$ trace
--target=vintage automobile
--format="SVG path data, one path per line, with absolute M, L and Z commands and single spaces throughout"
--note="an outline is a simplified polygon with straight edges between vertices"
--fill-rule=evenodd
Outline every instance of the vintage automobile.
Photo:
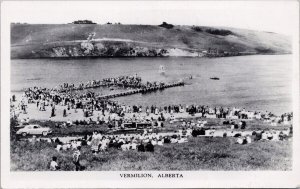
M 25 137 L 27 135 L 41 135 L 45 136 L 53 132 L 52 131 L 50 128 L 46 127 L 42 127 L 38 125 L 26 125 L 24 128 L 20 129 L 16 132 L 16 134 L 21 135 Z

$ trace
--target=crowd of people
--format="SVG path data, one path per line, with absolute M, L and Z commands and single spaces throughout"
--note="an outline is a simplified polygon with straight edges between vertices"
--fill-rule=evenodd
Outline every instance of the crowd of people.
M 77 86 L 74 85 L 76 84 L 70 83 L 64 83 L 54 88 L 53 90 L 60 92 L 65 92 L 75 90 L 80 90 L 92 88 L 103 87 L 108 87 L 115 86 L 123 88 L 143 89 L 148 88 L 160 86 L 164 85 L 164 83 L 162 82 L 151 82 L 147 81 L 146 83 L 142 83 L 142 79 L 137 74 L 133 76 L 121 76 L 117 77 L 105 78 L 101 80 L 94 80 L 88 81 L 85 83 L 81 83 Z
M 185 105 L 181 104 L 177 105 L 159 106 L 153 105 L 149 106 L 133 105 L 132 106 L 123 104 L 107 99 L 99 99 L 97 94 L 89 91 L 76 92 L 80 90 L 104 86 L 108 87 L 115 86 L 126 88 L 144 89 L 155 87 L 164 86 L 165 84 L 161 82 L 150 82 L 142 83 L 141 77 L 136 76 L 123 76 L 112 78 L 108 78 L 101 80 L 93 80 L 86 83 L 82 83 L 77 86 L 73 84 L 65 83 L 53 89 L 34 87 L 26 89 L 17 106 L 11 105 L 11 109 L 12 117 L 18 117 L 18 113 L 24 114 L 28 114 L 28 106 L 34 104 L 37 110 L 49 112 L 49 119 L 59 116 L 68 118 L 69 114 L 81 112 L 83 116 L 79 116 L 74 120 L 69 120 L 63 123 L 64 126 L 69 126 L 97 124 L 106 124 L 109 128 L 124 129 L 125 125 L 137 126 L 137 123 L 149 124 L 148 129 L 144 129 L 143 133 L 115 135 L 111 134 L 102 134 L 96 131 L 91 135 L 87 135 L 64 141 L 59 138 L 37 138 L 35 137 L 28 139 L 33 142 L 45 140 L 52 144 L 57 151 L 61 153 L 72 150 L 72 161 L 76 171 L 84 170 L 84 166 L 80 163 L 82 147 L 88 148 L 95 156 L 109 151 L 109 149 L 115 149 L 123 151 L 133 151 L 154 153 L 156 146 L 163 146 L 170 143 L 175 144 L 185 143 L 189 141 L 189 137 L 197 137 L 201 136 L 210 137 L 234 137 L 237 144 L 248 144 L 254 141 L 265 140 L 270 140 L 274 141 L 285 140 L 292 134 L 292 128 L 281 130 L 246 130 L 246 120 L 253 119 L 262 120 L 269 123 L 273 126 L 278 124 L 291 125 L 293 118 L 293 113 L 287 113 L 277 116 L 267 111 L 263 112 L 259 111 L 249 111 L 244 108 L 230 107 L 211 107 L 203 105 Z M 207 126 L 207 118 L 214 118 L 223 119 L 223 128 L 217 129 Z M 152 130 L 154 128 L 164 127 L 165 121 L 169 121 L 174 127 L 172 133 L 159 133 Z M 60 168 L 57 157 L 53 156 L 49 164 L 49 170 L 59 170 Z M 30 115 L 20 122 L 28 125 Z M 57 115 L 57 107 L 63 108 L 62 115 Z M 184 119 L 193 116 L 199 118 L 196 121 Z M 12 95 L 11 102 L 17 101 L 16 96 Z
M 75 149 L 79 146 L 90 146 L 91 152 L 96 155 L 100 152 L 106 152 L 109 148 L 113 148 L 118 149 L 124 151 L 132 150 L 136 150 L 140 152 L 146 152 L 144 151 L 154 152 L 154 146 L 158 145 L 161 146 L 168 143 L 182 143 L 187 142 L 188 132 L 184 135 L 179 133 L 167 134 L 151 133 L 135 134 L 123 135 L 125 134 L 119 135 L 103 135 L 98 132 L 94 132 L 92 136 L 86 136 L 79 138 L 75 140 L 70 140 L 69 142 L 63 143 L 58 139 L 54 141 L 57 145 L 55 150 L 62 151 L 70 149 Z
M 263 120 L 267 122 L 271 122 L 274 126 L 278 123 L 282 123 L 286 124 L 291 123 L 293 117 L 293 113 L 286 113 L 280 116 L 276 116 L 270 112 L 248 111 L 243 108 L 212 107 L 201 105 L 172 105 L 160 107 L 153 105 L 144 107 L 136 105 L 131 106 L 118 103 L 118 102 L 107 99 L 97 99 L 94 93 L 90 92 L 80 94 L 68 92 L 69 93 L 59 93 L 46 88 L 33 87 L 26 90 L 20 102 L 18 107 L 21 113 L 27 113 L 27 108 L 28 104 L 35 103 L 38 110 L 41 111 L 49 111 L 49 118 L 56 116 L 56 106 L 60 106 L 64 108 L 62 117 L 66 117 L 71 113 L 81 111 L 83 115 L 81 119 L 71 121 L 77 125 L 83 123 L 89 124 L 90 123 L 109 123 L 114 126 L 120 126 L 124 123 L 129 122 L 151 122 L 154 124 L 159 124 L 168 118 L 172 121 L 181 116 L 192 115 L 197 115 L 197 117 L 233 119 L 254 119 Z M 15 109 L 11 108 L 13 113 L 16 108 Z
M 108 87 L 111 86 L 118 86 L 126 88 L 128 87 L 135 88 L 136 88 L 143 84 L 141 84 L 141 78 L 136 75 L 137 76 L 121 76 L 113 78 L 105 78 L 101 80 L 93 80 L 81 83 L 77 86 L 76 87 L 74 83 L 64 83 L 54 88 L 53 90 L 61 92 L 63 92 L 75 90 L 81 90 L 86 89 L 99 87 L 104 86 Z
M 152 82 L 147 82 L 146 84 L 142 84 L 141 77 L 136 75 L 134 76 L 123 76 L 112 78 L 108 78 L 101 80 L 97 80 L 90 81 L 85 84 L 83 83 L 76 87 L 72 84 L 65 83 L 57 89 L 51 89 L 38 87 L 34 87 L 26 89 L 22 98 L 18 106 L 11 109 L 12 115 L 16 116 L 16 108 L 18 108 L 20 113 L 26 114 L 28 105 L 34 103 L 39 111 L 49 111 L 49 118 L 57 116 L 56 110 L 57 110 L 56 106 L 64 107 L 62 117 L 68 117 L 69 113 L 82 111 L 82 119 L 73 120 L 73 124 L 84 123 L 99 123 L 108 122 L 113 123 L 113 126 L 120 126 L 125 122 L 157 122 L 154 124 L 159 124 L 167 118 L 174 120 L 176 119 L 177 115 L 197 115 L 197 117 L 233 119 L 257 119 L 269 122 L 275 126 L 278 123 L 282 123 L 287 124 L 291 122 L 293 117 L 292 113 L 287 113 L 280 116 L 276 116 L 270 112 L 248 111 L 244 108 L 212 107 L 201 105 L 181 105 L 157 106 L 153 105 L 144 107 L 137 105 L 129 106 L 107 99 L 103 99 L 97 98 L 97 94 L 89 91 L 83 92 L 75 92 L 68 89 L 88 88 L 102 85 L 106 86 L 113 85 L 135 88 L 140 88 L 164 85 L 164 83 Z M 11 100 L 16 101 L 15 95 Z M 96 119 L 93 115 L 97 115 Z
M 75 139 L 68 140 L 63 142 L 59 138 L 53 139 L 44 139 L 53 144 L 57 151 L 63 153 L 72 150 L 73 152 L 72 159 L 76 171 L 84 170 L 84 166 L 80 165 L 81 148 L 84 146 L 90 149 L 91 153 L 96 156 L 100 153 L 106 153 L 110 147 L 116 149 L 123 151 L 129 151 L 134 150 L 138 152 L 146 152 L 153 153 L 155 149 L 155 146 L 161 146 L 172 143 L 183 143 L 188 142 L 188 137 L 191 136 L 191 130 L 184 133 L 162 134 L 149 132 L 145 129 L 143 134 L 133 134 L 125 135 L 127 134 L 117 135 L 103 135 L 99 132 L 95 131 L 91 136 L 86 135 L 83 137 L 79 137 Z M 59 170 L 60 168 L 57 161 L 57 157 L 53 156 L 51 161 L 49 165 L 49 170 Z M 37 142 L 36 138 L 34 141 L 31 139 L 32 142 Z M 41 142 L 41 139 L 37 140 Z
M 72 159 L 76 172 L 85 169 L 80 163 L 81 148 L 84 147 L 90 150 L 91 153 L 96 156 L 100 154 L 103 154 L 108 152 L 110 148 L 125 151 L 150 152 L 150 153 L 155 151 L 155 146 L 163 146 L 167 144 L 179 144 L 188 142 L 189 138 L 201 136 L 210 137 L 231 137 L 235 138 L 235 142 L 242 145 L 251 143 L 257 141 L 274 141 L 287 140 L 292 134 L 292 128 L 281 130 L 250 130 L 244 131 L 232 129 L 233 130 L 219 130 L 200 127 L 200 129 L 196 127 L 191 127 L 193 128 L 181 129 L 171 133 L 156 133 L 149 129 L 145 129 L 143 133 L 114 135 L 105 135 L 96 131 L 91 135 L 86 135 L 82 137 L 77 137 L 64 140 L 62 138 L 50 139 L 51 138 L 28 139 L 32 142 L 45 140 L 53 144 L 54 148 L 60 153 L 64 153 L 71 150 L 73 153 L 73 159 Z M 50 163 L 50 170 L 59 170 L 60 168 L 57 162 L 57 157 L 53 157 Z

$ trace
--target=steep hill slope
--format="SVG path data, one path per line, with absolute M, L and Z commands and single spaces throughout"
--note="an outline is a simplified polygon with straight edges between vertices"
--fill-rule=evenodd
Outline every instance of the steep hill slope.
M 226 56 L 244 54 L 261 54 L 265 53 L 272 54 L 291 53 L 291 40 L 286 36 L 268 32 L 262 32 L 229 28 L 219 28 L 187 26 L 171 26 L 173 27 L 146 25 L 114 25 L 108 24 L 104 25 L 88 24 L 33 25 L 29 24 L 11 24 L 11 58 L 36 58 L 59 57 L 104 56 L 116 56 L 120 57 L 125 56 Z

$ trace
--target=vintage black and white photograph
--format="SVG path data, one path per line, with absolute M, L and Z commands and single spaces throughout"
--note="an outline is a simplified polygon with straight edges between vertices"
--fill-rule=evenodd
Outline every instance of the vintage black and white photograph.
M 32 2 L 14 4 L 17 14 L 9 21 L 9 62 L 5 62 L 10 68 L 7 72 L 9 79 L 5 84 L 9 87 L 9 116 L 1 119 L 9 119 L 9 125 L 0 125 L 9 128 L 9 170 L 13 172 L 119 171 L 177 171 L 176 173 L 158 174 L 160 178 L 173 177 L 184 177 L 179 171 L 293 171 L 293 145 L 295 129 L 294 115 L 295 111 L 293 96 L 295 92 L 295 53 L 294 36 L 299 34 L 294 28 L 298 13 L 293 10 L 298 1 L 289 1 L 285 3 L 280 1 L 250 1 L 245 4 L 239 1 L 233 1 L 226 3 L 214 2 L 184 2 L 180 1 L 156 2 L 152 1 L 141 3 L 135 1 L 113 2 L 100 2 L 91 3 L 75 2 L 54 3 L 44 6 L 42 2 L 37 9 Z M 133 174 L 127 173 L 120 177 L 154 177 L 150 174 Z

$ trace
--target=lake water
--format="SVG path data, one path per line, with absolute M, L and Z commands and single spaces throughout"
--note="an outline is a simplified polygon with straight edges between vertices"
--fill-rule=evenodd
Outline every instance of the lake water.
M 123 75 L 132 75 L 137 74 L 142 77 L 143 81 L 163 81 L 168 82 L 175 81 L 192 75 L 194 79 L 187 81 L 190 83 L 182 87 L 169 88 L 162 91 L 145 94 L 138 94 L 114 99 L 127 104 L 136 105 L 150 105 L 154 104 L 160 106 L 172 104 L 197 104 L 213 106 L 229 106 L 244 107 L 250 110 L 258 110 L 262 111 L 267 110 L 279 114 L 292 111 L 292 55 L 256 55 L 254 56 L 247 56 L 216 58 L 123 58 L 85 59 L 67 60 L 41 59 L 11 60 L 11 88 L 12 92 L 20 92 L 23 88 L 35 86 L 53 87 L 64 82 L 68 82 L 78 84 L 79 82 Z M 161 75 L 158 71 L 161 64 L 166 68 L 166 75 Z M 219 77 L 221 80 L 211 80 L 210 77 Z M 95 92 L 103 92 L 100 88 Z

